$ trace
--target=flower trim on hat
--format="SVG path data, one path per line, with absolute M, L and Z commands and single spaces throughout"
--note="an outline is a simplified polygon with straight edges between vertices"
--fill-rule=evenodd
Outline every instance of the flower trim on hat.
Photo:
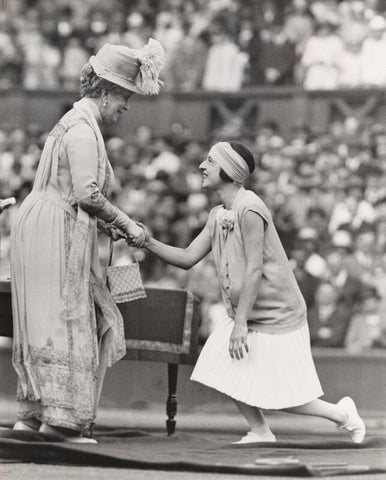
M 148 43 L 141 50 L 141 54 L 138 58 L 140 64 L 138 73 L 135 80 L 135 85 L 145 94 L 151 95 L 152 94 L 159 94 L 160 86 L 164 83 L 159 80 L 159 75 L 162 68 L 165 64 L 165 52 L 161 44 L 157 41 L 151 38 L 150 38 Z

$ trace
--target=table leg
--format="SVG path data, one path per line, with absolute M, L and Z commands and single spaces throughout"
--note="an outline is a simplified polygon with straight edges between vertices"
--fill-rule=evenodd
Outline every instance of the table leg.
M 175 430 L 176 422 L 174 418 L 177 412 L 177 397 L 176 392 L 177 386 L 178 364 L 168 364 L 168 391 L 167 406 L 166 411 L 168 419 L 166 421 L 166 425 L 167 433 L 169 436 L 173 434 Z

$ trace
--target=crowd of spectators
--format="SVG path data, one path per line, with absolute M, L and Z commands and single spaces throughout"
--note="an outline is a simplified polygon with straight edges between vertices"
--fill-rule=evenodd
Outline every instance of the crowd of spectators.
M 180 92 L 211 91 L 234 91 L 257 85 L 271 85 L 298 84 L 309 90 L 321 89 L 386 87 L 386 24 L 383 0 L 245 0 L 241 2 L 234 0 L 140 0 L 128 2 L 121 0 L 85 0 L 81 2 L 74 0 L 14 0 L 3 2 L 0 12 L 0 88 L 19 86 L 29 89 L 77 89 L 80 68 L 105 42 L 122 44 L 135 48 L 143 45 L 151 35 L 160 41 L 167 53 L 167 62 L 164 72 L 165 88 Z
M 334 121 L 326 132 L 315 134 L 305 128 L 296 128 L 289 137 L 284 138 L 274 121 L 261 125 L 256 134 L 237 138 L 250 148 L 255 155 L 257 168 L 247 187 L 259 194 L 271 210 L 279 233 L 307 304 L 312 343 L 315 346 L 344 347 L 354 352 L 386 346 L 386 127 L 372 122 L 361 124 L 350 116 L 345 121 Z M 210 209 L 218 200 L 201 191 L 201 177 L 198 167 L 207 153 L 209 144 L 220 137 L 208 139 L 206 143 L 195 140 L 184 126 L 175 123 L 166 137 L 158 138 L 147 124 L 140 126 L 133 135 L 123 139 L 115 136 L 106 139 L 107 151 L 116 175 L 112 193 L 114 203 L 150 228 L 156 238 L 177 246 L 186 246 L 204 226 Z M 137 250 L 145 284 L 167 288 L 188 288 L 201 300 L 202 318 L 201 334 L 204 339 L 224 312 L 212 259 L 210 255 L 188 272 L 166 265 L 145 251 Z M 30 192 L 36 167 L 47 132 L 40 132 L 35 128 L 0 131 L 0 198 L 15 196 L 18 204 Z M 1 249 L 0 254 L 0 277 L 9 275 L 10 226 L 18 205 L 3 212 L 0 218 Z M 127 263 L 128 248 L 122 240 L 117 247 L 117 262 Z M 107 262 L 107 242 L 101 238 L 102 261 Z

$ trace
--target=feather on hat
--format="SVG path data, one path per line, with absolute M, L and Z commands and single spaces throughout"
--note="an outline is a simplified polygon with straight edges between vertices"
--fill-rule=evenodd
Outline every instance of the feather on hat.
M 147 45 L 139 49 L 132 49 L 126 46 L 118 45 L 105 44 L 95 56 L 90 57 L 89 62 L 98 76 L 131 91 L 145 95 L 158 94 L 162 83 L 159 78 L 160 72 L 165 63 L 165 53 L 161 44 L 154 39 L 150 38 Z

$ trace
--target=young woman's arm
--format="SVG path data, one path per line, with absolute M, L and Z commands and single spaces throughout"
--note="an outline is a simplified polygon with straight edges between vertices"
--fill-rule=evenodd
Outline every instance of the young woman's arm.
M 244 355 L 244 348 L 248 353 L 247 338 L 248 329 L 247 321 L 257 298 L 262 273 L 263 257 L 264 220 L 259 215 L 252 211 L 248 211 L 241 219 L 241 229 L 246 260 L 246 267 L 244 272 L 239 300 L 234 320 L 234 327 L 230 338 L 229 351 L 232 358 L 241 359 Z
M 209 253 L 211 249 L 211 240 L 208 226 L 206 225 L 200 233 L 191 243 L 187 248 L 179 248 L 168 245 L 146 235 L 146 239 L 144 247 L 161 259 L 170 264 L 185 269 L 189 269 L 197 263 Z

